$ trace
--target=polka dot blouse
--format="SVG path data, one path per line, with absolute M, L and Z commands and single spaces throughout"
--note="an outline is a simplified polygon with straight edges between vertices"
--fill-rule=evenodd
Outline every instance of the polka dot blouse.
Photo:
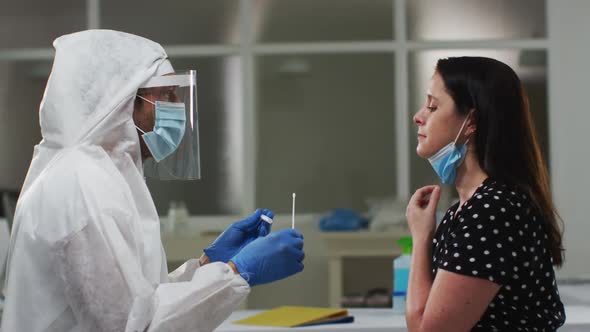
M 544 229 L 542 220 L 533 211 L 528 197 L 524 192 L 488 178 L 462 206 L 458 213 L 459 202 L 450 208 L 437 228 L 433 241 L 433 275 L 440 269 L 472 277 L 487 279 L 502 286 L 472 331 L 554 331 L 565 322 L 564 308 L 560 299 L 548 245 L 548 237 Z

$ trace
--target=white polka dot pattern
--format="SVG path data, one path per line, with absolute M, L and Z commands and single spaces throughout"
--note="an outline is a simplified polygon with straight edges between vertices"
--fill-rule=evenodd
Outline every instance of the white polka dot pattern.
M 541 222 L 542 218 L 535 216 L 526 194 L 516 189 L 488 178 L 463 205 L 456 204 L 450 208 L 437 229 L 433 243 L 433 269 L 435 276 L 438 268 L 472 277 L 485 279 L 500 285 L 500 290 L 472 331 L 554 331 L 564 323 L 565 314 L 555 281 L 555 276 L 549 251 L 545 248 L 547 237 Z

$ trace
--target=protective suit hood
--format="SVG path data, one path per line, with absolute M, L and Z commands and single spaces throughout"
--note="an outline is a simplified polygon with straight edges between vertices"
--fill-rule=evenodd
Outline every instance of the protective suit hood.
M 54 41 L 55 55 L 53 66 L 40 107 L 40 122 L 43 139 L 36 149 L 34 158 L 22 191 L 26 191 L 30 185 L 54 155 L 62 149 L 78 145 L 97 145 L 103 147 L 115 162 L 125 154 L 131 157 L 138 171 L 142 172 L 138 137 L 132 118 L 134 98 L 139 86 L 153 76 L 174 72 L 162 46 L 150 40 L 126 33 L 108 30 L 89 30 L 60 37 Z

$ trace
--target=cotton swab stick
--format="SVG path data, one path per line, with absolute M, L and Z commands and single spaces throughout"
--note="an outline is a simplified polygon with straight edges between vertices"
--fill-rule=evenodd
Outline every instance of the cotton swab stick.
M 295 201 L 296 195 L 294 192 L 292 195 L 292 229 L 295 229 Z

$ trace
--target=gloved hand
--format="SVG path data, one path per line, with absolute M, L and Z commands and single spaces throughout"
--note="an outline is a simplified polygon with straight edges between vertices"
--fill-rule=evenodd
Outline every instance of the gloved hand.
M 270 233 L 271 228 L 271 224 L 262 220 L 261 216 L 263 214 L 272 219 L 274 215 L 273 211 L 257 209 L 252 215 L 245 219 L 234 223 L 230 226 L 207 248 L 204 251 L 208 257 L 210 262 L 222 262 L 226 263 L 242 249 L 248 244 L 259 237 L 263 237 Z
M 302 261 L 304 258 L 303 246 L 304 242 L 302 233 L 297 230 L 291 229 L 280 230 L 265 237 L 258 238 L 245 247 L 235 256 L 231 260 L 236 267 L 241 276 L 252 286 L 263 284 L 279 280 L 290 276 L 303 270 L 304 267 Z

